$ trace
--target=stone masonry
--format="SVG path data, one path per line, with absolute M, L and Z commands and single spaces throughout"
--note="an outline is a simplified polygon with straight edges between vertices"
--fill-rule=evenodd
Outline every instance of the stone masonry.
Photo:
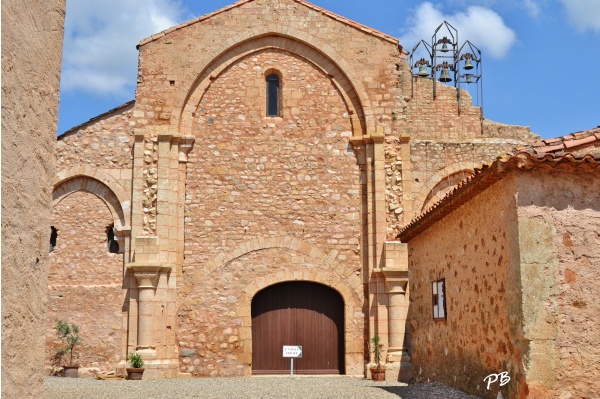
M 59 0 L 31 3 L 10 0 L 2 2 L 2 238 L 2 397 L 23 398 L 39 398 L 43 396 L 43 371 L 44 335 L 41 330 L 46 317 L 47 299 L 48 236 L 51 217 L 52 180 L 55 172 L 54 157 L 57 125 L 60 73 L 62 53 L 65 1 Z
M 482 397 L 537 398 L 592 398 L 599 389 L 596 376 L 599 369 L 598 337 L 596 330 L 597 262 L 599 251 L 600 198 L 598 194 L 600 156 L 598 152 L 599 128 L 519 147 L 481 169 L 442 200 L 403 229 L 398 237 L 408 244 L 410 283 L 410 342 L 414 376 L 417 381 L 437 380 Z M 434 319 L 432 282 L 445 280 L 446 317 Z M 487 385 L 499 373 L 505 373 L 505 383 L 494 381 Z
M 435 101 L 432 97 L 431 80 L 417 78 L 415 94 L 405 52 L 397 40 L 301 0 L 241 0 L 223 9 L 142 40 L 136 100 L 65 133 L 58 141 L 54 223 L 78 220 L 66 201 L 81 190 L 98 196 L 83 213 L 99 227 L 113 220 L 122 255 L 89 250 L 82 261 L 98 266 L 110 257 L 111 270 L 116 271 L 115 261 L 122 262 L 122 309 L 103 313 L 109 339 L 83 363 L 86 368 L 123 367 L 126 354 L 139 350 L 148 363 L 145 378 L 175 377 L 183 373 L 198 376 L 249 375 L 252 371 L 251 300 L 261 289 L 282 282 L 300 280 L 328 285 L 340 294 L 344 302 L 345 373 L 362 376 L 371 360 L 369 341 L 374 334 L 381 337 L 391 380 L 410 378 L 407 318 L 409 284 L 406 246 L 394 241 L 398 229 L 482 162 L 490 161 L 502 150 L 535 138 L 527 129 L 483 121 L 480 108 L 472 107 L 465 93 L 459 114 L 455 89 L 442 86 Z M 280 77 L 280 116 L 266 117 L 266 75 L 274 73 Z M 60 235 L 69 249 L 81 247 L 71 235 Z M 68 263 L 55 263 L 57 275 L 69 276 Z M 107 294 L 103 297 L 112 304 L 120 296 Z M 86 292 L 96 289 L 82 284 L 77 287 Z M 87 324 L 87 315 L 74 320 Z M 115 350 L 122 349 L 117 363 Z

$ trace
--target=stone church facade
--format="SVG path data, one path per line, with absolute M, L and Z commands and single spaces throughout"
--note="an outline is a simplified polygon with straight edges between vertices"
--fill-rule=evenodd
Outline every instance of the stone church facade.
M 527 128 L 487 121 L 464 91 L 459 112 L 455 88 L 439 84 L 434 100 L 431 79 L 413 77 L 405 48 L 396 39 L 301 0 L 241 0 L 227 7 L 147 38 L 140 43 L 138 83 L 135 100 L 63 133 L 57 143 L 52 226 L 56 235 L 50 258 L 47 358 L 54 352 L 54 319 L 67 319 L 82 326 L 84 341 L 78 358 L 84 372 L 105 372 L 124 367 L 126 354 L 137 351 L 146 359 L 147 378 L 170 378 L 185 374 L 200 376 L 228 376 L 284 372 L 280 345 L 304 345 L 305 359 L 298 362 L 299 372 L 364 375 L 371 360 L 369 341 L 376 334 L 383 340 L 389 378 L 407 380 L 411 377 L 410 329 L 407 321 L 410 290 L 407 246 L 396 238 L 404 226 L 452 190 L 457 183 L 504 152 L 537 139 Z M 314 322 L 328 330 L 327 342 L 319 342 L 319 333 L 303 327 Z M 341 308 L 320 309 L 321 304 L 340 300 Z M 299 302 L 308 315 L 289 313 Z M 287 322 L 266 317 L 272 309 Z M 327 359 L 316 355 L 334 349 Z

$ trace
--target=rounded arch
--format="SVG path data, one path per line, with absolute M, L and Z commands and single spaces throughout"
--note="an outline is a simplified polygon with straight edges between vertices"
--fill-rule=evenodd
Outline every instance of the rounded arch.
M 343 298 L 340 293 L 324 284 L 306 281 L 288 281 L 269 286 L 256 293 L 251 302 L 253 360 L 252 365 L 252 374 L 264 374 L 283 373 L 289 369 L 289 362 L 279 354 L 283 345 L 301 345 L 303 349 L 302 360 L 296 364 L 296 372 L 311 374 L 324 373 L 345 374 L 344 349 L 345 315 Z
M 360 136 L 368 133 L 368 130 L 375 131 L 375 122 L 367 94 L 358 77 L 353 71 L 349 63 L 345 60 L 327 44 L 319 43 L 312 36 L 305 34 L 299 34 L 294 37 L 288 35 L 285 31 L 275 32 L 270 31 L 255 36 L 241 35 L 226 41 L 235 44 L 213 58 L 211 62 L 201 71 L 189 90 L 181 100 L 182 106 L 179 116 L 179 131 L 192 130 L 193 115 L 212 82 L 221 73 L 240 59 L 258 51 L 271 48 L 287 51 L 305 59 L 331 78 L 332 82 L 341 94 L 350 111 L 353 128 L 353 135 Z
M 298 239 L 289 237 L 275 238 L 262 237 L 244 242 L 231 251 L 221 253 L 206 263 L 203 270 L 198 270 L 196 278 L 199 282 L 204 275 L 210 275 L 229 262 L 251 252 L 273 248 L 282 248 L 298 252 L 313 259 L 323 266 L 317 272 L 311 269 L 307 269 L 289 274 L 283 273 L 277 273 L 269 278 L 260 276 L 255 279 L 256 285 L 250 284 L 244 292 L 250 292 L 254 294 L 260 289 L 272 284 L 289 280 L 300 279 L 322 283 L 335 289 L 345 297 L 344 293 L 349 289 L 353 292 L 353 297 L 360 302 L 364 299 L 361 279 L 355 275 L 345 276 L 339 273 L 340 268 L 336 267 L 338 263 L 336 259 L 338 253 L 334 250 L 329 253 L 325 253 L 315 246 Z
M 417 200 L 421 205 L 420 211 L 423 212 L 430 206 L 445 196 L 450 190 L 453 187 L 472 174 L 474 170 L 478 165 L 473 162 L 460 162 L 448 166 L 440 170 L 429 178 L 418 193 Z
M 251 306 L 252 300 L 257 293 L 267 287 L 284 282 L 295 281 L 303 281 L 319 283 L 328 287 L 339 293 L 343 300 L 345 319 L 344 323 L 345 359 L 345 369 L 347 374 L 361 374 L 364 357 L 364 343 L 362 338 L 364 331 L 364 308 L 365 300 L 362 280 L 358 275 L 338 266 L 336 250 L 326 253 L 315 246 L 292 237 L 270 238 L 261 237 L 244 242 L 234 249 L 220 254 L 211 259 L 201 268 L 196 268 L 193 286 L 202 286 L 205 279 L 209 279 L 218 274 L 220 269 L 224 267 L 232 261 L 250 253 L 273 248 L 281 248 L 298 252 L 314 260 L 320 266 L 312 268 L 304 268 L 298 265 L 290 265 L 268 274 L 252 276 L 245 286 L 241 287 L 234 310 L 235 315 L 239 320 L 239 339 L 244 352 L 239 357 L 240 362 L 246 367 L 249 373 L 252 363 L 252 327 Z
M 360 279 L 356 276 L 344 278 L 334 271 L 318 269 L 306 269 L 302 270 L 285 270 L 256 278 L 243 289 L 243 293 L 238 303 L 236 313 L 241 316 L 240 336 L 244 342 L 244 358 L 247 365 L 252 365 L 252 301 L 256 294 L 269 287 L 282 283 L 296 281 L 314 282 L 330 288 L 341 296 L 343 302 L 344 314 L 345 372 L 349 374 L 359 374 L 361 370 L 355 369 L 356 365 L 362 364 L 363 358 L 363 333 L 364 319 L 363 310 L 364 296 Z
M 53 206 L 57 205 L 60 201 L 70 194 L 77 191 L 85 191 L 94 194 L 106 204 L 112 214 L 116 230 L 125 230 L 129 229 L 129 221 L 126 215 L 130 208 L 130 202 L 125 192 L 114 178 L 103 172 L 95 170 L 91 173 L 80 168 L 76 168 L 68 171 L 59 173 L 55 181 L 53 193 Z

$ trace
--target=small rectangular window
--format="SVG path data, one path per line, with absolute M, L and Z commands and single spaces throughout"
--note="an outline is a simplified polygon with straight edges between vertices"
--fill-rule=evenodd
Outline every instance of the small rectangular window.
M 432 282 L 432 293 L 433 315 L 433 320 L 446 320 L 446 314 L 445 283 L 445 279 L 442 279 Z

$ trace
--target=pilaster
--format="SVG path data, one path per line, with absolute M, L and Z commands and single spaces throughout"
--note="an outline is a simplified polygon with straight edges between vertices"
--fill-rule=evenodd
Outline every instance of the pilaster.
M 412 178 L 412 165 L 410 143 L 410 135 L 402 135 L 400 138 L 400 147 L 402 163 L 402 194 L 403 192 L 402 205 L 404 210 L 403 215 L 404 226 L 409 223 L 415 215 L 413 207 Z
M 357 158 L 361 174 L 362 218 L 362 242 L 363 282 L 366 288 L 365 296 L 369 302 L 368 329 L 367 333 L 369 339 L 375 335 L 379 335 L 382 342 L 388 342 L 388 312 L 389 298 L 385 291 L 384 280 L 380 274 L 373 272 L 381 267 L 383 246 L 386 236 L 385 170 L 384 135 L 383 127 L 379 126 L 376 130 L 369 135 L 351 139 Z
M 411 377 L 412 368 L 408 345 L 410 332 L 408 331 L 407 319 L 409 302 L 408 291 L 408 257 L 407 244 L 398 242 L 385 242 L 384 249 L 384 266 L 373 271 L 384 279 L 386 293 L 389 299 L 388 308 L 388 333 L 389 333 L 387 361 L 389 372 L 385 379 L 407 382 Z
M 160 131 L 153 135 L 149 133 L 135 135 L 134 152 L 134 170 L 132 216 L 132 231 L 137 234 L 129 249 L 131 261 L 127 266 L 128 276 L 126 282 L 129 292 L 129 329 L 128 352 L 137 351 L 147 360 L 145 378 L 163 378 L 178 377 L 179 357 L 175 335 L 177 291 L 177 276 L 181 274 L 184 248 L 184 210 L 186 169 L 187 155 L 192 148 L 194 141 L 193 136 L 183 136 L 167 131 Z M 150 225 L 143 218 L 149 213 L 144 207 L 144 189 L 155 189 L 155 227 Z M 148 138 L 151 137 L 152 149 L 144 148 Z M 145 181 L 146 176 L 155 176 L 156 180 L 152 182 Z M 152 163 L 147 162 L 148 152 L 154 157 Z M 152 174 L 148 171 L 144 174 L 144 168 L 152 168 Z

